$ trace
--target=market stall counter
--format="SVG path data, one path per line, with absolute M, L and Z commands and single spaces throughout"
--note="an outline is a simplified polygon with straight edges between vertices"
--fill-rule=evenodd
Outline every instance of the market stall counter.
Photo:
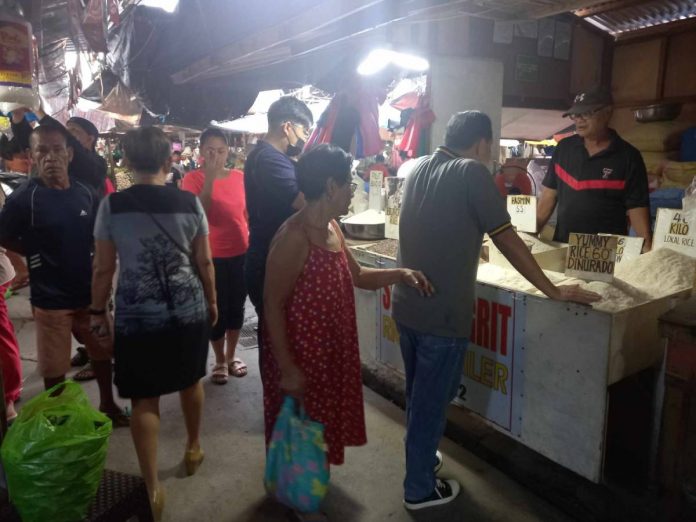
M 696 272 L 696 260 L 668 249 L 658 250 L 618 265 L 613 283 L 587 282 L 569 278 L 558 272 L 558 261 L 565 256 L 566 245 L 541 243 L 535 238 L 522 236 L 552 281 L 557 284 L 579 284 L 602 295 L 604 299 L 592 307 L 554 301 L 546 298 L 511 267 L 482 260 L 477 276 L 477 299 L 469 346 L 465 359 L 459 396 L 454 403 L 479 415 L 496 429 L 568 469 L 596 483 L 603 480 L 607 446 L 606 439 L 611 385 L 659 364 L 664 353 L 658 329 L 658 318 L 691 292 Z M 391 288 L 375 293 L 356 289 L 359 335 L 363 360 L 403 375 L 397 328 L 391 316 Z M 372 242 L 348 242 L 354 255 L 363 266 L 386 268 L 395 267 L 399 241 L 383 240 Z M 482 257 L 496 261 L 495 249 L 483 247 Z

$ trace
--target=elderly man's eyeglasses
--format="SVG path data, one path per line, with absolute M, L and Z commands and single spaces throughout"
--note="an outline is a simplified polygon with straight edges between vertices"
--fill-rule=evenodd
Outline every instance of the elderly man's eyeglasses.
M 573 121 L 582 120 L 586 120 L 590 119 L 604 109 L 603 106 L 602 108 L 596 109 L 582 113 L 569 115 L 570 119 Z

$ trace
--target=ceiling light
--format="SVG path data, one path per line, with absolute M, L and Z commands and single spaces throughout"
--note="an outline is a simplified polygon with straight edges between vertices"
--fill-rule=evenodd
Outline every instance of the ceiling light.
M 358 74 L 366 76 L 376 74 L 391 64 L 399 67 L 403 69 L 421 72 L 427 71 L 429 67 L 429 62 L 424 58 L 417 56 L 386 49 L 377 49 L 370 52 L 368 56 L 360 63 L 357 69 Z
M 177 8 L 180 0 L 141 0 L 139 5 L 144 6 L 156 8 L 160 8 L 168 13 L 173 13 Z

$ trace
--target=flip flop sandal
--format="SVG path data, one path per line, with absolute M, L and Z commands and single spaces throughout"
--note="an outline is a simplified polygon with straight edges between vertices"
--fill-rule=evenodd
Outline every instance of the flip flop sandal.
M 220 364 L 216 364 L 213 368 L 211 376 L 211 380 L 214 384 L 223 385 L 228 382 L 229 372 L 227 365 L 224 363 Z
M 122 428 L 130 426 L 130 417 L 127 412 L 123 412 L 111 413 L 102 412 L 112 421 L 112 428 Z
M 73 380 L 80 382 L 88 381 L 96 379 L 96 374 L 90 364 L 73 376 Z
M 235 377 L 240 378 L 244 377 L 248 374 L 248 370 L 247 366 L 244 362 L 239 359 L 234 359 L 229 365 L 229 373 Z
M 81 367 L 87 365 L 89 362 L 89 358 L 86 351 L 86 347 L 81 346 L 76 349 L 77 353 L 72 357 L 70 362 L 72 367 Z

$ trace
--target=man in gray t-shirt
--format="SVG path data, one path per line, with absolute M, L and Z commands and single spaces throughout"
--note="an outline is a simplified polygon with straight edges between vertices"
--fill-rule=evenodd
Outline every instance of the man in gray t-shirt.
M 413 510 L 449 503 L 461 489 L 455 480 L 441 481 L 435 474 L 441 463 L 437 448 L 444 430 L 446 406 L 456 395 L 461 378 L 463 358 L 471 329 L 478 262 L 483 236 L 486 232 L 515 268 L 533 284 L 551 298 L 586 303 L 598 300 L 599 296 L 574 286 L 556 287 L 546 277 L 512 227 L 505 203 L 484 164 L 491 159 L 492 125 L 489 117 L 477 110 L 454 114 L 448 123 L 445 142 L 433 155 L 421 159 L 405 182 L 400 219 L 399 265 L 403 267 L 422 271 L 435 286 L 435 295 L 427 298 L 413 288 L 396 284 L 393 299 L 393 312 L 399 328 L 406 373 L 407 412 L 405 506 Z

